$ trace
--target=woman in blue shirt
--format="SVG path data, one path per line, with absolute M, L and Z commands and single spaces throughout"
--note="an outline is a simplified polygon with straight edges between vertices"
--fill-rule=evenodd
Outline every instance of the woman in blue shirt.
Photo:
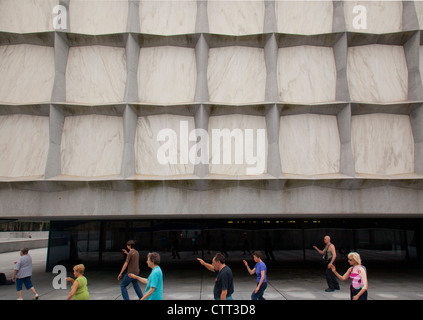
M 152 269 L 151 273 L 147 279 L 135 275 L 131 273 L 127 275 L 134 279 L 136 279 L 144 284 L 147 284 L 144 296 L 139 300 L 163 300 L 163 274 L 161 268 L 159 267 L 160 261 L 160 255 L 156 252 L 152 252 L 147 255 L 147 263 L 148 267 Z
M 254 291 L 251 296 L 252 301 L 253 300 L 266 300 L 263 296 L 264 292 L 267 287 L 267 268 L 265 264 L 261 259 L 262 255 L 260 251 L 256 251 L 253 253 L 253 257 L 255 262 L 255 267 L 251 270 L 246 260 L 242 260 L 247 268 L 248 272 L 252 275 L 256 274 L 257 276 L 257 285 Z

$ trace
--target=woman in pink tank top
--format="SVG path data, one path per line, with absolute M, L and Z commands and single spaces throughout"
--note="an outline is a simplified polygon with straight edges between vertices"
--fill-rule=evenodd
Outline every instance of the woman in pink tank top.
M 351 300 L 367 300 L 368 291 L 367 293 L 368 285 L 366 268 L 361 264 L 361 259 L 359 254 L 354 252 L 348 253 L 348 261 L 351 266 L 343 276 L 336 272 L 336 268 L 332 265 L 331 268 L 334 273 L 340 280 L 344 281 L 350 278 L 352 281 L 350 288 L 350 294 Z

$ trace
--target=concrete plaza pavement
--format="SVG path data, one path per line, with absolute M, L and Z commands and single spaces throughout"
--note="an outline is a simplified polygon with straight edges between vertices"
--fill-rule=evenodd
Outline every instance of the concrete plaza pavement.
M 318 264 L 314 265 L 290 264 L 276 264 L 268 263 L 268 285 L 265 295 L 266 300 L 349 300 L 349 292 L 350 280 L 340 282 L 341 290 L 328 293 L 323 290 L 327 287 L 322 266 Z M 423 273 L 420 268 L 407 266 L 400 264 L 387 265 L 383 262 L 379 265 L 368 266 L 369 290 L 369 300 L 423 300 Z M 162 266 L 164 277 L 164 300 L 213 300 L 214 275 L 199 264 L 193 255 L 191 261 L 167 263 Z M 41 300 L 65 300 L 70 290 L 69 283 L 67 289 L 53 289 L 53 279 L 58 275 L 45 271 L 47 252 L 47 248 L 34 249 L 29 252 L 33 260 L 33 273 L 32 280 Z M 91 300 L 122 300 L 120 289 L 120 281 L 116 280 L 121 267 L 97 270 L 86 270 L 86 274 Z M 233 269 L 235 290 L 233 300 L 250 300 L 251 293 L 255 286 L 255 276 L 250 276 L 242 263 L 242 257 L 234 261 L 228 260 L 228 265 Z M 19 252 L 0 253 L 0 272 L 4 272 L 9 280 L 12 276 L 14 263 L 19 257 Z M 1 285 L 0 290 L 0 300 L 17 300 L 17 293 L 14 285 Z M 23 289 L 23 300 L 33 300 L 33 292 Z M 141 270 L 140 275 L 146 277 L 150 271 L 146 265 L 141 264 Z M 134 290 L 128 286 L 128 291 L 131 299 L 137 299 Z M 340 265 L 339 270 L 341 274 L 346 271 L 346 267 Z M 74 276 L 68 271 L 67 276 Z M 143 292 L 146 286 L 141 285 Z M 249 261 L 251 268 L 253 261 Z

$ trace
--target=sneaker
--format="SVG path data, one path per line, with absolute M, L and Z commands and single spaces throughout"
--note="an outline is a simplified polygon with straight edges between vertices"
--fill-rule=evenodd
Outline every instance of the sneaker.
M 39 296 L 40 295 L 36 294 L 34 300 L 38 300 Z
M 336 290 L 334 289 L 329 288 L 325 289 L 325 292 L 333 292 Z
M 19 298 L 16 300 L 23 300 L 23 298 Z

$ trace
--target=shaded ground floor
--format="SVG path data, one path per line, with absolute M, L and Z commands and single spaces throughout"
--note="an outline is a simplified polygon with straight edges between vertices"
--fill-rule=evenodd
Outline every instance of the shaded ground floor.
M 163 265 L 182 265 L 193 262 L 198 257 L 211 260 L 216 252 L 221 252 L 226 255 L 228 261 L 237 263 L 245 259 L 252 258 L 252 251 L 261 250 L 264 260 L 279 266 L 320 264 L 322 257 L 312 247 L 324 248 L 323 237 L 329 235 L 336 247 L 338 256 L 337 263 L 346 264 L 346 255 L 353 250 L 360 253 L 364 264 L 390 264 L 419 265 L 423 258 L 423 219 L 385 219 L 381 218 L 373 219 L 268 219 L 258 218 L 256 219 L 210 219 L 108 220 L 81 220 L 51 221 L 46 264 L 46 270 L 50 272 L 55 265 L 71 266 L 77 263 L 82 263 L 92 268 L 108 268 L 122 265 L 125 256 L 122 252 L 128 240 L 134 240 L 143 260 L 148 252 L 155 251 L 160 253 Z

